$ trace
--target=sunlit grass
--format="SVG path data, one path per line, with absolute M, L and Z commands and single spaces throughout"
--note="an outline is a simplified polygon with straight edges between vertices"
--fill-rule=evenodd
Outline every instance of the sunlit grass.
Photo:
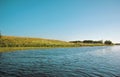
M 68 42 L 56 40 L 46 39 L 39 38 L 35 38 L 21 37 L 7 36 L 2 36 L 1 40 L 0 38 L 1 44 L 0 42 L 0 47 L 58 47 L 65 46 L 63 47 L 67 46 L 71 46 L 75 44 L 73 44 Z
M 0 52 L 10 51 L 19 50 L 34 49 L 49 48 L 64 47 L 74 47 L 89 46 L 102 46 L 105 44 L 98 44 L 100 43 L 95 44 L 87 43 L 72 43 L 64 41 L 56 40 L 49 39 L 37 38 L 22 37 L 8 36 L 2 36 L 2 38 L 0 40 Z

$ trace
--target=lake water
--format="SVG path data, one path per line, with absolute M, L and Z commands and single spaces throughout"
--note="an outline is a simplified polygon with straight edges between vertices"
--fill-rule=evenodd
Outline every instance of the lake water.
M 120 46 L 101 46 L 97 47 L 89 47 L 71 48 L 59 48 L 49 49 L 31 50 L 25 50 L 12 52 L 0 53 L 0 77 L 120 77 Z

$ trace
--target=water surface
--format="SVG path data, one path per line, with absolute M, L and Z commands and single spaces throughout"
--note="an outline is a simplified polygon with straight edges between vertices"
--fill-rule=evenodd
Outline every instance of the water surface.
M 0 77 L 120 77 L 120 46 L 101 46 L 97 47 L 89 47 L 71 48 L 60 48 L 50 49 L 32 50 L 25 50 L 12 52 L 0 53 Z

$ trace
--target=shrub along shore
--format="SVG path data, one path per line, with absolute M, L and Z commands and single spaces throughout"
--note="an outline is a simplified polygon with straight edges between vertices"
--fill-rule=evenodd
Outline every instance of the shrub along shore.
M 1 37 L 0 38 L 0 52 L 10 51 L 17 50 L 33 49 L 35 49 L 47 48 L 51 48 L 66 47 L 74 47 L 89 46 L 101 46 L 108 45 L 107 43 L 111 43 L 109 42 L 111 41 L 107 41 L 107 42 L 105 45 L 102 41 L 97 41 L 85 40 L 81 42 L 82 41 L 72 41 L 68 42 L 57 40 L 48 39 L 38 38 L 21 37 L 9 36 L 3 36 Z

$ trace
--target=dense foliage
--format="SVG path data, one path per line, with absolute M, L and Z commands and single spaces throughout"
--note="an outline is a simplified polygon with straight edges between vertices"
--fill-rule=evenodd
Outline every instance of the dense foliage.
M 107 39 L 104 43 L 102 40 L 97 41 L 91 40 L 84 40 L 82 41 L 70 41 L 70 43 L 72 43 L 79 44 L 83 46 L 94 45 L 113 45 L 112 41 L 108 40 Z M 117 45 L 118 45 L 118 44 L 117 43 Z M 120 45 L 120 44 L 119 43 L 119 45 Z
M 103 41 L 101 40 L 97 41 L 89 40 L 86 40 L 82 41 L 69 41 L 72 43 L 85 43 L 98 44 L 103 44 Z
M 107 45 L 112 45 L 113 43 L 111 42 L 113 41 L 107 40 L 103 43 Z

